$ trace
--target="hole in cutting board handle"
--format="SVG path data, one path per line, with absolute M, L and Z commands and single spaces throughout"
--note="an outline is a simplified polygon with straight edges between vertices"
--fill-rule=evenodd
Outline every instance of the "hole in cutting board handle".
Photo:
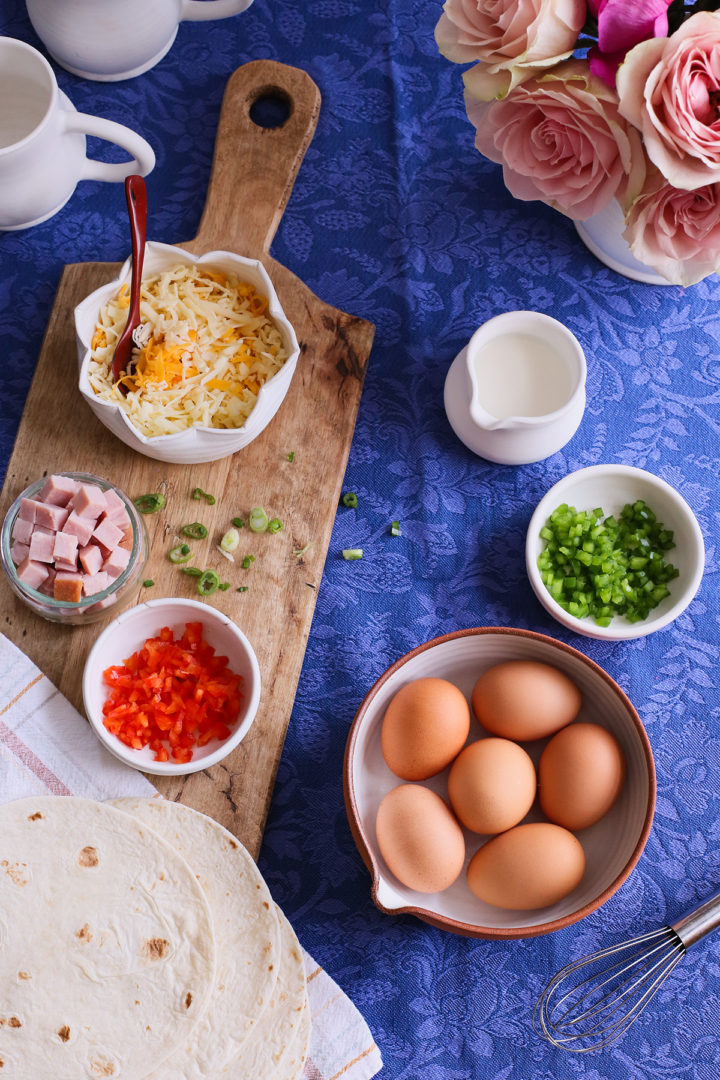
M 261 89 L 250 105 L 249 112 L 250 119 L 256 126 L 266 129 L 272 129 L 282 127 L 288 120 L 292 112 L 292 100 L 288 94 L 280 88 L 271 86 Z

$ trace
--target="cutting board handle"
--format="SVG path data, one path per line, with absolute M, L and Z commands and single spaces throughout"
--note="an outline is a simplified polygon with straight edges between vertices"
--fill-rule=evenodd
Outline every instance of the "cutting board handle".
M 310 76 L 300 69 L 268 60 L 259 60 L 244 64 L 228 79 L 221 110 L 207 200 L 196 238 L 183 246 L 196 253 L 217 249 L 230 250 L 251 257 L 261 257 L 268 253 L 305 153 L 314 133 L 321 103 L 320 91 Z M 288 116 L 280 126 L 269 128 L 260 127 L 251 119 L 250 110 L 255 102 L 267 96 L 287 105 Z

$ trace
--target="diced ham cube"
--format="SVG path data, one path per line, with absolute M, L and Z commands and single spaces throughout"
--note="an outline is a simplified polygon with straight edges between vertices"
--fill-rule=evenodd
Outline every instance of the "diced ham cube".
M 112 512 L 115 510 L 125 510 L 125 504 L 122 499 L 114 489 L 108 489 L 104 494 L 106 501 L 106 509 L 108 516 L 112 516 Z
M 89 575 L 93 575 L 99 572 L 103 563 L 103 556 L 100 548 L 96 545 L 91 543 L 80 548 L 78 553 L 80 563 L 84 571 Z
M 112 580 L 107 573 L 102 571 L 94 575 L 83 575 L 82 583 L 84 592 L 86 596 L 93 595 L 105 589 L 110 585 Z
M 29 544 L 30 538 L 33 532 L 33 522 L 17 517 L 14 523 L 12 531 L 12 539 L 23 544 Z
M 35 524 L 56 531 L 62 528 L 69 515 L 69 511 L 65 508 L 50 504 L 38 503 L 35 512 Z
M 17 574 L 19 581 L 33 588 L 39 588 L 48 576 L 48 567 L 44 563 L 36 562 L 28 558 L 24 562 L 19 565 L 17 569 Z
M 109 574 L 113 579 L 119 576 L 129 563 L 130 553 L 127 549 L 118 546 L 107 558 L 102 567 L 103 571 Z
M 61 562 L 73 564 L 74 569 L 76 566 L 78 547 L 78 537 L 71 533 L 58 532 L 55 535 L 53 550 L 53 558 L 56 563 Z
M 78 573 L 66 572 L 57 572 L 53 584 L 53 596 L 55 600 L 71 603 L 75 603 L 79 602 L 82 596 L 82 588 L 83 584 L 81 575 Z
M 52 563 L 54 559 L 53 551 L 54 545 L 54 534 L 44 531 L 36 530 L 33 534 L 30 540 L 29 551 L 29 558 L 33 561 L 37 561 L 47 563 Z
M 15 541 L 11 547 L 10 553 L 13 563 L 18 567 L 29 555 L 29 545 Z
M 114 550 L 119 544 L 123 537 L 123 531 L 110 521 L 106 519 L 99 524 L 94 530 L 92 535 L 94 540 L 104 548 L 108 554 Z
M 110 510 L 104 513 L 100 520 L 108 520 L 122 530 L 131 527 L 131 520 L 124 506 L 118 507 L 114 507 Z
M 91 518 L 96 521 L 107 506 L 105 495 L 101 489 L 95 485 L 84 483 L 80 483 L 77 491 L 72 499 L 72 510 L 82 517 Z
M 38 496 L 40 501 L 62 507 L 66 506 L 78 489 L 80 483 L 72 478 L 60 475 L 50 475 Z
M 18 514 L 18 518 L 35 523 L 35 513 L 38 506 L 42 505 L 35 500 L 23 498 L 20 503 L 20 508 Z
M 78 570 L 77 561 L 72 561 L 56 560 L 54 564 L 55 570 L 58 571 L 77 572 Z
M 88 517 L 83 517 L 79 515 L 73 510 L 70 514 L 61 531 L 77 536 L 80 547 L 88 544 L 92 535 L 95 525 L 94 520 Z
M 130 527 L 123 529 L 123 537 L 119 544 L 120 547 L 131 551 L 133 544 L 133 536 L 132 527 Z
M 53 585 L 56 574 L 56 572 L 52 567 L 48 567 L 48 576 L 40 587 L 40 591 L 50 596 L 53 596 Z

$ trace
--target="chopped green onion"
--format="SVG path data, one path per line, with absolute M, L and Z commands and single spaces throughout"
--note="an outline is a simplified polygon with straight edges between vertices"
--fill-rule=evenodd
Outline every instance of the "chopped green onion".
M 216 501 L 214 496 L 205 492 L 201 488 L 197 487 L 192 491 L 192 499 L 197 500 L 203 499 L 210 505 L 214 505 Z
M 222 551 L 229 553 L 233 552 L 238 548 L 240 541 L 240 536 L 237 528 L 232 528 L 225 532 L 220 542 L 220 547 Z
M 296 558 L 300 558 L 306 554 L 308 550 L 313 546 L 311 541 L 302 548 L 293 550 L 293 554 Z
M 153 587 L 155 583 L 153 579 L 146 579 L 142 582 L 143 586 L 143 587 L 148 588 Z
M 200 568 L 194 567 L 183 567 L 182 572 L 190 576 L 198 577 L 202 576 L 203 572 Z
M 181 544 L 176 546 L 170 550 L 168 557 L 171 562 L 175 564 L 181 564 L 189 561 L 191 557 L 191 552 L 189 546 L 186 544 Z
M 287 459 L 290 463 L 294 461 L 294 451 L 292 451 L 288 454 Z
M 248 586 L 241 586 L 236 589 L 237 592 L 244 592 L 248 591 Z
M 161 493 L 147 493 L 133 500 L 135 507 L 143 514 L 149 514 L 154 513 L 162 509 L 166 504 L 166 497 Z
M 392 536 L 400 536 L 402 535 L 399 523 L 398 521 L 391 522 L 390 532 Z
M 346 492 L 342 497 L 342 501 L 344 506 L 348 508 L 356 508 L 358 505 L 358 499 L 357 495 L 353 492 Z
M 269 520 L 265 510 L 261 507 L 254 507 L 250 509 L 249 522 L 249 527 L 252 532 L 259 533 L 265 532 L 268 528 Z
M 230 587 L 230 582 L 226 582 L 219 585 L 218 588 L 221 591 L 225 591 L 229 589 Z
M 244 557 L 241 565 L 243 569 L 250 569 L 251 564 L 254 560 L 254 555 L 248 555 Z
M 219 576 L 215 570 L 205 570 L 199 578 L 197 586 L 197 592 L 204 597 L 210 595 L 216 591 L 220 584 Z
M 269 521 L 268 526 L 268 530 L 271 534 L 275 534 L 283 529 L 283 523 L 278 518 L 274 518 Z
M 343 549 L 342 554 L 343 558 L 348 561 L 354 561 L 362 559 L 363 555 L 363 549 Z
M 245 524 L 244 520 L 238 517 L 231 518 L 232 525 L 236 528 L 242 528 Z
M 207 537 L 208 531 L 204 525 L 198 522 L 193 522 L 193 523 L 183 526 L 181 530 L 182 534 L 192 539 L 203 539 Z

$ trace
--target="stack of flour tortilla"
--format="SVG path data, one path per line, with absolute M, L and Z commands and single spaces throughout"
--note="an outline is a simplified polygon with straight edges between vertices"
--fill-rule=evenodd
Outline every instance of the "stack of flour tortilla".
M 185 806 L 160 799 L 120 799 L 107 804 L 74 797 L 38 797 L 0 805 L 0 1077 L 4 1080 L 189 1080 L 296 1080 L 302 1073 L 311 1031 L 301 948 L 287 920 L 277 908 L 252 858 L 237 840 L 215 821 Z

